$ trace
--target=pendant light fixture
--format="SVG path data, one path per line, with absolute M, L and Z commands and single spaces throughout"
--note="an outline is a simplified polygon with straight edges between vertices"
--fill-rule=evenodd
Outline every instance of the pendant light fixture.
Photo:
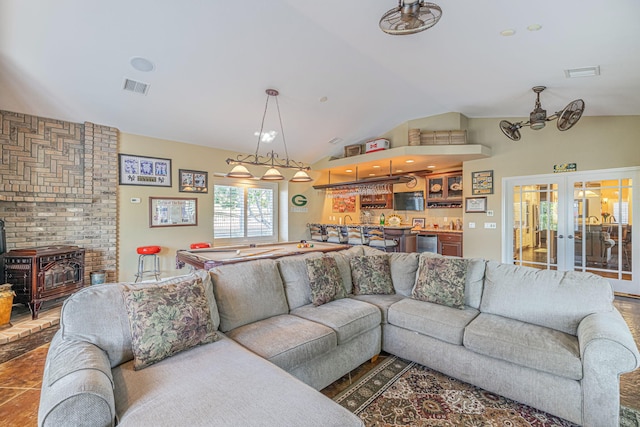
M 313 180 L 308 174 L 310 167 L 306 166 L 302 163 L 289 159 L 280 111 L 277 97 L 280 93 L 274 89 L 266 89 L 267 97 L 260 130 L 258 137 L 255 154 L 246 156 L 238 155 L 235 159 L 229 158 L 226 160 L 227 164 L 234 165 L 233 169 L 225 176 L 231 178 L 255 178 L 244 165 L 265 166 L 270 167 L 267 171 L 261 178 L 262 180 L 273 181 L 285 180 L 279 168 L 290 169 L 298 169 L 294 176 L 289 182 L 308 182 Z M 264 131 L 264 124 L 271 96 L 276 99 L 275 100 L 285 153 L 285 159 L 280 159 L 278 154 L 273 150 L 265 156 L 259 156 L 260 143 L 263 139 Z

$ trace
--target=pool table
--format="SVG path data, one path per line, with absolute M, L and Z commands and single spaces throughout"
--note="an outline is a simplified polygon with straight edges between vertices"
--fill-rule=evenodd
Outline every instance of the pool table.
M 176 264 L 177 268 L 181 268 L 188 264 L 198 269 L 203 269 L 207 270 L 220 265 L 238 263 L 258 259 L 272 259 L 311 252 L 327 252 L 336 251 L 349 248 L 349 245 L 322 242 L 312 241 L 304 242 L 285 242 L 270 244 L 240 245 L 236 246 L 216 247 L 187 250 L 178 250 L 176 256 Z M 308 243 L 309 247 L 297 247 L 301 244 Z

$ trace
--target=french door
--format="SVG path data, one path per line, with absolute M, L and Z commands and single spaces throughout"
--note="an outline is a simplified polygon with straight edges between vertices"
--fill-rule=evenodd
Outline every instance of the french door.
M 508 178 L 503 179 L 503 261 L 543 269 L 586 271 L 605 277 L 612 283 L 615 292 L 640 296 L 640 279 L 638 273 L 639 253 L 633 250 L 632 242 L 640 240 L 640 229 L 633 229 L 633 223 L 638 224 L 640 214 L 634 213 L 633 206 L 638 204 L 638 192 L 633 192 L 633 184 L 639 182 L 640 167 L 620 169 Z

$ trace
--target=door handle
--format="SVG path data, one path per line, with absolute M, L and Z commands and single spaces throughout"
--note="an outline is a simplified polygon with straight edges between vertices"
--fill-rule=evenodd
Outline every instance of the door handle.
M 573 239 L 574 236 L 572 235 L 567 236 L 568 239 Z
M 563 239 L 565 237 L 562 235 L 558 235 L 559 240 L 560 239 Z

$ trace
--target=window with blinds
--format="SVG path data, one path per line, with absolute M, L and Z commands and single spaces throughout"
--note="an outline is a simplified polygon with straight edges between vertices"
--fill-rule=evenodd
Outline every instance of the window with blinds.
M 277 241 L 277 206 L 276 202 L 277 190 L 277 184 L 271 183 L 226 183 L 214 184 L 214 216 L 213 220 L 214 238 L 218 244 L 235 243 L 242 241 Z

